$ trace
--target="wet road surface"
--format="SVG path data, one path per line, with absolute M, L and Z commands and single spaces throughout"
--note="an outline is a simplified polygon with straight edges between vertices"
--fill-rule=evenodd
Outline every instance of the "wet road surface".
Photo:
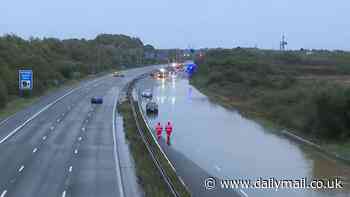
M 123 190 L 126 196 L 141 196 L 135 188 L 136 178 L 129 177 L 124 171 L 129 173 L 131 169 L 124 170 L 130 167 L 129 162 L 123 159 L 130 157 L 127 152 L 123 151 L 119 156 L 114 150 L 124 150 L 123 145 L 121 130 L 113 131 L 113 121 L 114 107 L 120 90 L 130 81 L 139 75 L 154 69 L 153 67 L 147 67 L 124 71 L 126 78 L 114 77 L 109 75 L 93 80 L 85 81 L 79 84 L 76 89 L 70 88 L 64 88 L 47 96 L 43 96 L 37 103 L 17 113 L 9 119 L 0 124 L 0 197 L 29 197 L 48 196 L 67 197 L 71 196 L 94 197 L 122 196 Z M 90 105 L 90 99 L 95 96 L 103 97 L 104 101 L 103 105 Z M 48 108 L 41 110 L 57 99 L 60 100 Z M 118 176 L 118 169 L 122 169 L 121 176 Z M 35 115 L 36 118 L 26 121 Z M 121 123 L 120 116 L 116 120 Z M 123 187 L 119 186 L 122 180 Z
M 164 132 L 160 143 L 169 158 L 174 164 L 179 174 L 190 188 L 195 196 L 242 196 L 303 197 L 346 197 L 350 196 L 349 180 L 350 183 L 350 166 L 344 164 L 328 157 L 308 146 L 300 144 L 284 136 L 276 129 L 246 118 L 242 116 L 236 111 L 228 110 L 209 101 L 207 97 L 190 85 L 187 79 L 179 78 L 171 80 L 154 80 L 149 78 L 140 82 L 138 86 L 139 90 L 150 89 L 154 94 L 153 98 L 159 105 L 159 116 L 148 116 L 148 120 L 153 128 L 158 121 L 165 125 L 168 120 L 173 121 L 174 129 L 171 140 L 171 145 L 167 146 L 165 142 L 166 136 Z M 344 184 L 345 189 L 320 189 L 316 190 L 310 189 L 272 189 L 257 189 L 245 188 L 235 189 L 235 193 L 229 189 L 224 190 L 216 189 L 212 191 L 206 191 L 204 187 L 204 179 L 211 176 L 221 179 L 249 179 L 254 181 L 260 178 L 268 180 L 269 178 L 295 180 L 305 178 L 309 181 L 318 178 L 328 179 L 341 178 Z M 148 100 L 142 98 L 143 107 Z

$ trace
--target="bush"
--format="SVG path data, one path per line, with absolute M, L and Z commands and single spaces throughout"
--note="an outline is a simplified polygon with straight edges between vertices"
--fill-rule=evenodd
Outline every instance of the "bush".
M 1 79 L 0 80 L 0 108 L 4 108 L 6 105 L 8 97 L 8 94 L 7 89 L 5 85 Z
M 332 86 L 334 87 L 328 87 L 315 94 L 311 101 L 315 106 L 315 111 L 310 118 L 308 122 L 313 133 L 325 137 L 335 139 L 340 139 L 345 138 L 350 136 L 350 116 L 349 112 L 350 108 L 350 93 L 349 89 L 338 87 Z

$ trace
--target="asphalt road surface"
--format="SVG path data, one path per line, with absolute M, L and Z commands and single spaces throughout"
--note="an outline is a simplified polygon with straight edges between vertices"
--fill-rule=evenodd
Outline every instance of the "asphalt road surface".
M 127 196 L 123 190 L 130 191 L 127 184 L 123 182 L 119 164 L 118 151 L 116 147 L 116 135 L 113 131 L 114 125 L 113 117 L 116 100 L 120 91 L 128 81 L 139 75 L 156 68 L 152 66 L 124 71 L 126 76 L 122 78 L 109 75 L 81 82 L 76 88 L 64 88 L 56 92 L 41 98 L 38 102 L 0 123 L 0 197 L 24 197 L 53 196 L 66 197 L 70 196 L 85 197 Z M 103 105 L 90 105 L 90 98 L 94 96 L 101 96 L 105 99 Z

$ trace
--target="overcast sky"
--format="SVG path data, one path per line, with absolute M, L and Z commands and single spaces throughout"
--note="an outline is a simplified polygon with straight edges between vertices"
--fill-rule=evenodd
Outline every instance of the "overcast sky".
M 186 48 L 190 46 L 197 48 L 208 47 L 225 47 L 230 48 L 238 46 L 257 46 L 261 48 L 278 48 L 281 35 L 285 33 L 289 42 L 288 48 L 321 48 L 350 50 L 350 0 L 344 0 L 137 0 L 55 0 L 2 0 L 0 7 L 0 34 L 14 33 L 25 38 L 33 37 L 84 38 L 92 39 L 99 33 L 125 34 L 139 37 L 146 43 L 151 44 L 158 48 Z

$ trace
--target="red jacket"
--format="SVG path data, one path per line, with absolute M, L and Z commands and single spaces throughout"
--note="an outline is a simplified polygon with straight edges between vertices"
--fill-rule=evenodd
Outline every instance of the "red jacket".
M 157 124 L 156 129 L 157 134 L 161 134 L 161 133 L 163 129 L 164 128 L 160 125 L 158 125 Z
M 171 134 L 173 129 L 172 125 L 167 125 L 165 128 L 167 134 L 170 135 Z

